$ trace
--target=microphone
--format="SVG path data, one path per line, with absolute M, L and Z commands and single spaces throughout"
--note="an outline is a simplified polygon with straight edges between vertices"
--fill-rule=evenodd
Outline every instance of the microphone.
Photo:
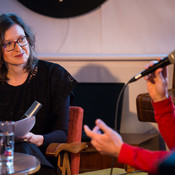
M 169 55 L 158 62 L 154 64 L 154 65 L 143 71 L 139 73 L 132 78 L 130 79 L 129 83 L 131 83 L 149 74 L 153 72 L 157 69 L 163 67 L 164 67 L 170 64 L 174 64 L 175 62 L 175 49 L 174 51 L 169 54 Z
M 36 114 L 42 106 L 42 104 L 35 100 L 31 106 L 30 107 L 21 118 L 22 119 L 26 117 L 35 116 Z

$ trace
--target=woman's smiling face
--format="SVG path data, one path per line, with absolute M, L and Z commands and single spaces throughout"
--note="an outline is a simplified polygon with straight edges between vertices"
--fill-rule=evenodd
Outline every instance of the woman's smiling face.
M 16 42 L 14 49 L 11 51 L 6 51 L 4 47 L 3 50 L 3 54 L 4 60 L 8 68 L 11 65 L 17 65 L 15 66 L 22 65 L 24 67 L 27 63 L 30 53 L 29 44 L 26 45 L 22 47 L 17 43 Z M 23 39 L 23 38 L 25 35 L 25 33 L 22 27 L 16 24 L 15 24 L 9 28 L 5 33 L 5 37 L 4 35 L 5 40 L 4 43 L 8 43 L 11 42 L 13 43 L 18 40 Z

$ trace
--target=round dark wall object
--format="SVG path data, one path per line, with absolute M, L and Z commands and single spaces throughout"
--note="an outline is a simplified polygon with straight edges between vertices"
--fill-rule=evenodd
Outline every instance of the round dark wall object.
M 17 0 L 26 7 L 35 12 L 46 16 L 57 18 L 61 18 L 74 17 L 82 15 L 92 11 L 96 9 L 107 0 Z

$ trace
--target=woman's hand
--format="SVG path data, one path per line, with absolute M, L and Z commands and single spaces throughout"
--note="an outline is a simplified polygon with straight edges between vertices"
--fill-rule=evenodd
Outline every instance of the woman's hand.
M 43 144 L 44 138 L 42 135 L 36 135 L 30 132 L 29 131 L 26 135 L 19 137 L 16 138 L 17 141 L 22 142 L 24 141 L 35 144 L 38 146 L 41 146 Z
M 163 67 L 165 68 L 158 68 L 155 72 L 150 74 L 146 76 L 145 75 L 145 80 L 147 80 L 147 89 L 153 101 L 156 102 L 161 101 L 167 98 L 168 98 L 168 91 L 167 86 L 168 82 L 167 73 L 167 67 Z M 146 69 L 154 64 L 156 62 L 151 62 L 150 64 L 146 66 Z
M 91 142 L 94 147 L 102 154 L 118 157 L 118 156 L 120 152 L 121 146 L 122 148 L 123 141 L 120 135 L 105 124 L 102 120 L 98 119 L 96 121 L 96 125 L 93 130 L 90 130 L 88 126 L 86 124 L 84 127 L 85 132 L 87 135 L 87 136 L 91 138 Z M 100 128 L 103 132 L 102 134 L 100 130 Z

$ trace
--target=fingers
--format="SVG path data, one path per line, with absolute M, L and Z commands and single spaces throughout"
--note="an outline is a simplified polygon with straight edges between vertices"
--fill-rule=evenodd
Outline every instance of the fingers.
M 84 125 L 84 130 L 87 136 L 91 138 L 92 140 L 94 138 L 96 134 L 101 134 L 101 132 L 98 126 L 96 126 L 92 129 L 94 130 L 90 130 L 90 128 L 86 125 Z
M 20 136 L 20 140 L 25 142 L 29 142 L 33 135 L 32 133 L 28 132 L 27 134 L 21 137 Z
M 145 69 L 147 69 L 155 64 L 152 60 L 150 63 L 145 66 Z M 149 80 L 150 79 L 150 75 L 153 75 L 151 74 L 144 76 L 144 78 L 145 80 Z
M 95 139 L 98 135 L 98 138 L 101 134 L 100 128 L 105 134 L 105 132 L 109 132 L 110 128 L 102 121 L 103 120 L 97 119 L 95 123 L 96 123 L 96 125 L 93 129 L 92 131 L 87 125 L 84 125 L 84 130 L 87 136 L 91 138 L 91 139 Z
M 95 126 L 92 131 L 94 133 L 100 134 L 101 132 L 99 127 L 97 126 Z
M 32 138 L 32 134 L 31 133 L 27 133 L 25 136 L 25 140 L 26 139 L 28 140 Z
M 87 125 L 84 125 L 84 130 L 86 134 L 88 137 L 93 138 L 93 133 Z
M 110 128 L 100 119 L 97 119 L 96 122 L 96 124 L 104 133 L 109 131 Z
M 164 78 L 168 77 L 167 76 L 167 67 L 162 67 L 164 68 L 159 67 L 161 68 L 157 68 L 155 72 L 148 74 L 150 75 L 145 76 L 146 81 L 147 80 L 151 78 L 155 78 L 155 74 L 157 76 L 159 76 L 161 72 Z M 161 58 L 158 58 L 157 61 L 151 61 L 150 63 L 145 66 L 145 69 L 149 69 L 148 68 L 153 66 L 154 64 L 158 63 L 158 61 L 161 61 Z

